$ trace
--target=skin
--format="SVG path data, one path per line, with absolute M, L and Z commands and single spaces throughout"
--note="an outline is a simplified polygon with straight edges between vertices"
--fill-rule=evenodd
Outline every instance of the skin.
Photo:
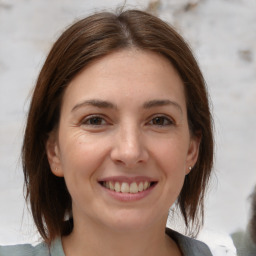
M 188 124 L 183 83 L 176 71 L 167 59 L 162 56 L 152 52 L 135 49 L 129 49 L 113 53 L 93 63 L 87 67 L 74 78 L 64 93 L 58 130 L 51 134 L 46 146 L 47 154 L 53 173 L 57 176 L 64 177 L 72 199 L 72 206 L 74 222 L 73 232 L 69 236 L 61 238 L 66 256 L 97 255 L 129 255 L 181 255 L 179 248 L 173 240 L 166 236 L 164 232 L 170 206 L 175 202 L 182 188 L 185 176 L 189 173 L 189 166 L 193 166 L 197 159 L 200 139 L 191 135 Z M 141 176 L 154 180 L 156 184 L 147 195 L 138 200 L 122 201 L 112 196 L 107 189 L 100 185 L 99 181 L 114 177 L 134 179 Z

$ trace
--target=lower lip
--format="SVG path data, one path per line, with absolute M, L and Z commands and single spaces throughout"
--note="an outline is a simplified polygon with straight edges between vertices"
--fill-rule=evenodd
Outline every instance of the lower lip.
M 136 193 L 127 193 L 117 192 L 109 189 L 102 186 L 101 187 L 112 197 L 117 200 L 125 202 L 136 201 L 140 200 L 148 196 L 152 191 L 155 188 L 156 184 L 155 184 L 146 190 Z

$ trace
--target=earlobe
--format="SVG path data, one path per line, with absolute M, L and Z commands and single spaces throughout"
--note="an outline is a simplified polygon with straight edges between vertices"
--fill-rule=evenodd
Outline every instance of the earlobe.
M 60 157 L 59 150 L 57 142 L 56 135 L 54 132 L 52 132 L 47 139 L 45 147 L 46 147 L 46 152 L 48 160 L 51 170 L 53 174 L 59 177 L 63 177 L 63 173 L 62 171 Z
M 188 148 L 187 163 L 186 174 L 188 174 L 193 168 L 193 167 L 196 163 L 198 158 L 200 145 L 201 140 L 201 136 L 197 135 L 199 136 L 195 136 L 191 137 L 190 141 L 189 150 Z

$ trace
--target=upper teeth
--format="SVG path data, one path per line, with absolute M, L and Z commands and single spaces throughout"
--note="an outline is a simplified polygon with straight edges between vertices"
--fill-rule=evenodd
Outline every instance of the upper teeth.
M 137 193 L 147 189 L 150 187 L 150 182 L 146 181 L 144 182 L 140 182 L 137 184 L 136 182 L 132 182 L 130 185 L 126 182 L 119 182 L 109 181 L 105 181 L 104 183 L 103 181 L 103 186 L 109 189 L 117 192 L 128 193 Z

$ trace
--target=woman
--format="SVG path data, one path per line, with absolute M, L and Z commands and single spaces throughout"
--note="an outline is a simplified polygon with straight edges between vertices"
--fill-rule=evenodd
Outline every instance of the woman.
M 106 13 L 99 13 L 79 21 L 66 30 L 55 43 L 47 58 L 39 76 L 31 102 L 23 144 L 23 167 L 27 192 L 26 196 L 30 203 L 34 221 L 44 241 L 36 247 L 25 245 L 0 248 L 0 255 L 49 255 L 53 256 L 90 255 L 198 255 L 211 255 L 207 246 L 200 242 L 165 228 L 169 208 L 175 203 L 185 221 L 188 234 L 192 237 L 197 234 L 203 221 L 204 196 L 212 168 L 213 154 L 213 142 L 211 116 L 209 108 L 207 93 L 201 72 L 189 48 L 181 37 L 168 25 L 156 17 L 140 11 L 130 10 L 118 14 Z

